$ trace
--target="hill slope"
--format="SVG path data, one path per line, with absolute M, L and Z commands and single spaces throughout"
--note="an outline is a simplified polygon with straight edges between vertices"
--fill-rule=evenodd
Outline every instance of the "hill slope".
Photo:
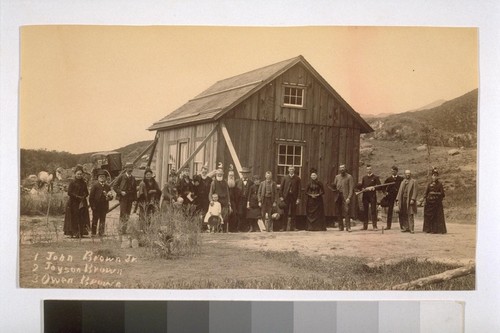
M 446 102 L 439 106 L 429 109 L 416 111 L 412 111 L 388 116 L 370 119 L 369 122 L 375 132 L 366 135 L 367 138 L 373 137 L 377 139 L 403 141 L 415 143 L 426 143 L 431 145 L 461 147 L 475 147 L 477 143 L 477 120 L 478 88 L 466 94 Z

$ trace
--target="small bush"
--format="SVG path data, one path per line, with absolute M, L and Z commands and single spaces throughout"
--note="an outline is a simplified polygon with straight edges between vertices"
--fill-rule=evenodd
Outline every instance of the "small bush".
M 174 256 L 191 255 L 199 253 L 201 242 L 200 228 L 201 220 L 199 216 L 195 212 L 195 206 L 177 207 L 169 205 L 160 211 L 158 210 L 154 213 L 150 215 L 148 221 L 143 221 L 143 225 L 139 237 L 140 243 L 149 248 L 154 255 L 163 258 L 170 258 Z

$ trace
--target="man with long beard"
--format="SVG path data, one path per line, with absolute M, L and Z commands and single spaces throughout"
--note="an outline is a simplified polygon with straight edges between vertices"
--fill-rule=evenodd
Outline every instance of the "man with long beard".
M 227 181 L 222 178 L 224 173 L 222 168 L 218 168 L 216 172 L 215 180 L 211 184 L 209 195 L 209 199 L 212 203 L 212 194 L 217 193 L 222 209 L 222 218 L 225 222 L 231 209 L 230 197 L 229 188 Z
M 239 190 L 236 186 L 235 176 L 234 172 L 231 168 L 228 172 L 228 177 L 227 181 L 229 189 L 229 199 L 231 207 L 238 207 Z M 233 210 L 228 213 L 228 221 L 227 230 L 231 232 L 238 232 L 238 217 L 236 212 L 237 211 Z

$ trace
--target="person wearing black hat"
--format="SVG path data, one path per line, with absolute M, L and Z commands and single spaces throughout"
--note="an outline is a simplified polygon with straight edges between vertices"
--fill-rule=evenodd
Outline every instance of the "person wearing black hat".
M 126 234 L 128 221 L 131 213 L 133 202 L 137 201 L 137 182 L 135 178 L 132 174 L 133 168 L 133 163 L 126 163 L 125 167 L 125 171 L 116 178 L 113 188 L 120 203 L 120 221 L 119 234 Z
M 400 185 L 404 178 L 398 174 L 398 167 L 394 165 L 391 169 L 392 175 L 385 180 L 384 184 L 390 184 L 385 187 L 385 191 L 386 195 L 385 197 L 387 208 L 387 230 L 391 229 L 394 206 Z M 403 228 L 400 221 L 400 228 Z
M 306 188 L 305 195 L 306 193 L 306 207 L 307 229 L 309 231 L 326 231 L 325 218 L 324 205 L 323 201 L 324 189 L 322 182 L 318 180 L 318 175 L 316 169 L 312 168 L 310 172 L 310 181 Z
M 153 177 L 153 173 L 150 168 L 146 168 L 144 172 L 144 176 L 143 180 L 139 183 L 137 203 L 139 208 L 139 219 L 141 226 L 149 225 L 151 216 L 156 212 L 158 208 L 161 195 L 161 191 L 157 182 Z
M 75 178 L 68 184 L 68 194 L 69 198 L 66 209 L 64 224 L 64 234 L 73 237 L 79 238 L 88 235 L 88 230 L 90 226 L 90 222 L 87 199 L 89 194 L 86 182 L 84 181 L 83 176 L 84 171 L 82 165 L 77 165 L 74 172 Z
M 106 179 L 107 175 L 105 170 L 99 169 L 97 172 L 97 180 L 92 186 L 90 191 L 89 200 L 92 211 L 92 222 L 91 227 L 92 235 L 94 235 L 98 232 L 99 236 L 103 236 L 105 229 L 106 215 L 109 208 L 109 202 L 113 197 L 110 186 L 106 183 Z
M 438 171 L 435 167 L 432 171 L 432 181 L 427 187 L 424 197 L 425 202 L 424 209 L 424 218 L 423 231 L 427 233 L 442 234 L 447 233 L 446 225 L 445 221 L 443 204 L 442 202 L 445 195 L 443 184 L 439 180 L 439 175 Z

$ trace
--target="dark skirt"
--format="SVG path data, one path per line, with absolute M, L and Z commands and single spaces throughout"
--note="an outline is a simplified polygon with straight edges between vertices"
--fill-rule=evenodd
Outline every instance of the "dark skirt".
M 261 211 L 260 207 L 256 206 L 258 207 L 251 207 L 247 210 L 246 217 L 246 218 L 251 219 L 259 219 L 261 216 Z
M 443 205 L 442 204 L 442 200 L 427 200 L 424 207 L 424 220 L 423 231 L 427 233 L 436 233 L 443 234 L 447 233 L 445 221 Z
M 325 217 L 324 208 L 323 198 L 321 196 L 316 198 L 307 198 L 306 206 L 307 226 L 307 231 L 326 231 Z
M 69 236 L 76 237 L 80 237 L 89 234 L 90 224 L 90 220 L 89 215 L 88 206 L 83 207 L 79 209 L 80 203 L 69 200 L 66 207 L 64 225 L 64 234 Z

